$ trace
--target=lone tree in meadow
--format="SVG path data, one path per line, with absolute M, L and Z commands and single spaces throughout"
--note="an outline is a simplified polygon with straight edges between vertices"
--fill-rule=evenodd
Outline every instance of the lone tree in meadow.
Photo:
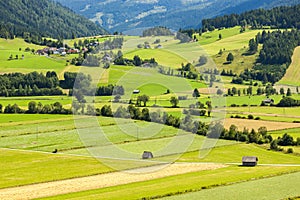
M 283 95 L 285 94 L 284 88 L 280 88 L 280 94 Z
M 170 100 L 170 104 L 171 103 L 173 108 L 179 107 L 178 106 L 179 101 L 177 97 L 172 96 Z
M 212 116 L 211 115 L 212 107 L 211 101 L 207 101 L 206 104 L 207 105 L 207 109 L 208 117 Z
M 253 54 L 257 52 L 258 50 L 258 45 L 254 39 L 251 39 L 249 42 L 249 51 Z
M 146 104 L 149 100 L 150 99 L 149 96 L 145 95 L 142 95 L 137 97 L 137 101 L 142 102 L 143 102 L 143 106 L 146 107 Z
M 196 98 L 200 97 L 200 93 L 198 89 L 196 87 L 193 92 L 192 96 Z
M 133 59 L 133 64 L 136 66 L 141 66 L 142 62 L 141 58 L 139 56 L 135 55 Z
M 217 95 L 221 96 L 223 93 L 224 92 L 220 89 L 217 90 Z
M 234 59 L 234 57 L 232 53 L 229 53 L 226 59 L 227 61 L 231 63 Z
M 291 89 L 289 87 L 287 90 L 286 96 L 292 96 Z

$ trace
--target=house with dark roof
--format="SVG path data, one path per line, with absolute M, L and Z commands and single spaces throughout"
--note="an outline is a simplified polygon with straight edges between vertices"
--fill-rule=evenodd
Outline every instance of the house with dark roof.
M 258 161 L 258 157 L 254 156 L 243 156 L 242 159 L 242 166 L 256 166 Z

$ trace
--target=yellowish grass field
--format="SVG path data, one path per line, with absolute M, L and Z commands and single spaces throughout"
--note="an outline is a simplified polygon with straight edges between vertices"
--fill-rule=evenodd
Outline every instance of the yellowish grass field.
M 300 124 L 298 123 L 279 122 L 268 121 L 258 120 L 239 119 L 232 118 L 228 118 L 226 119 L 225 120 L 225 128 L 227 129 L 233 124 L 237 126 L 240 131 L 241 129 L 241 131 L 245 128 L 252 130 L 250 129 L 259 130 L 257 129 L 264 126 L 268 129 L 266 130 L 280 130 L 292 128 L 300 127 Z
M 69 193 L 100 188 L 108 187 L 136 182 L 149 180 L 193 172 L 205 170 L 211 170 L 226 167 L 226 165 L 220 164 L 213 164 L 191 163 L 176 163 L 170 165 L 153 167 L 149 168 L 144 168 L 136 170 L 131 170 L 123 172 L 116 172 L 85 177 L 66 180 L 24 186 L 16 188 L 9 188 L 0 190 L 0 199 L 30 199 Z M 150 170 L 156 170 L 154 171 L 148 171 Z
M 300 46 L 294 50 L 293 58 L 292 56 L 292 62 L 287 71 L 284 77 L 280 80 L 278 84 L 293 85 L 300 85 L 300 78 L 299 80 L 300 74 Z

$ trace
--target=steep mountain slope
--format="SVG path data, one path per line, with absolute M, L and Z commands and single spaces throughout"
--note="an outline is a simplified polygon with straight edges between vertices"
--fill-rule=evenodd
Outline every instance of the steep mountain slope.
M 56 0 L 76 11 L 77 13 L 81 14 L 98 23 L 108 29 L 115 31 L 126 31 L 138 28 L 142 28 L 156 26 L 165 26 L 177 30 L 180 28 L 196 28 L 200 26 L 202 18 L 209 18 L 220 15 L 227 14 L 234 12 L 240 12 L 257 8 L 268 8 L 280 5 L 290 5 L 300 3 L 300 0 L 234 0 L 236 1 L 230 0 Z
M 105 34 L 106 32 L 104 29 L 85 18 L 76 14 L 68 8 L 64 7 L 60 4 L 51 0 L 0 0 L 0 36 L 4 37 L 13 35 L 22 36 L 24 32 L 34 33 L 36 35 L 58 38 L 67 38 L 92 35 Z

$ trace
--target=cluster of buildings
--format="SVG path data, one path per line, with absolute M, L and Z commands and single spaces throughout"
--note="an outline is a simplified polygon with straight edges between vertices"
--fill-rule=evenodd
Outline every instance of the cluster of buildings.
M 82 50 L 75 48 L 67 49 L 69 48 L 62 47 L 58 48 L 54 47 L 45 47 L 47 48 L 37 50 L 36 53 L 38 55 L 47 55 L 51 54 L 64 56 L 68 54 L 79 54 L 81 52 L 86 52 L 89 50 L 86 48 L 82 48 Z

